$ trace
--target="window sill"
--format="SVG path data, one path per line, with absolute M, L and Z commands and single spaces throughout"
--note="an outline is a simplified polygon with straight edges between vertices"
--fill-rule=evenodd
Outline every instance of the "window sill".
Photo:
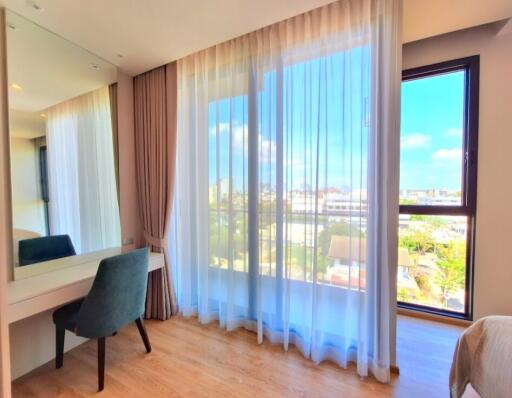
M 463 315 L 459 318 L 449 315 L 444 315 L 427 312 L 420 310 L 413 309 L 402 307 L 398 304 L 397 313 L 399 315 L 403 315 L 411 317 L 417 318 L 434 321 L 438 322 L 443 323 L 466 327 L 471 325 L 472 321 L 463 318 Z

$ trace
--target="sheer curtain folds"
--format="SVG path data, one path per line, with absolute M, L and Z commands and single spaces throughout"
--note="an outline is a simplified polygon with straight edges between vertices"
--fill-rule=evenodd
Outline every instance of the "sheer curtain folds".
M 78 254 L 114 247 L 121 246 L 120 224 L 112 133 L 112 122 L 108 86 L 92 92 L 54 106 L 47 110 L 47 146 L 49 189 L 50 199 L 49 203 L 50 229 L 51 234 L 69 234 Z
M 178 140 L 175 203 L 171 243 L 180 311 L 186 316 L 197 315 L 202 323 L 216 320 L 229 330 L 242 326 L 256 332 L 260 342 L 265 337 L 288 348 L 291 343 L 317 363 L 329 358 L 344 367 L 356 361 L 360 376 L 372 372 L 379 381 L 389 381 L 392 291 L 396 252 L 399 90 L 401 45 L 399 0 L 347 0 L 339 1 L 178 60 Z

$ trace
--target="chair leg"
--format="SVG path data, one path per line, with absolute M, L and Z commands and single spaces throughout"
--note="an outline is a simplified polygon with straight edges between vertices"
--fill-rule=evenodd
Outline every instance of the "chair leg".
M 63 365 L 64 343 L 65 339 L 65 330 L 64 326 L 56 325 L 56 368 L 58 369 L 62 367 Z
M 152 350 L 148 336 L 143 323 L 142 317 L 138 317 L 135 321 L 136 324 L 145 346 L 147 353 L 150 353 Z
M 106 338 L 104 337 L 100 337 L 102 338 L 98 338 L 98 391 L 102 391 L 104 388 L 104 380 L 105 358 L 105 344 Z

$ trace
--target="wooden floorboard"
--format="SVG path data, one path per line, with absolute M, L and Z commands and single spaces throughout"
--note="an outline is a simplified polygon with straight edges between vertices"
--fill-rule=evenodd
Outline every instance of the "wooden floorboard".
M 398 323 L 398 361 L 400 376 L 393 375 L 390 385 L 381 384 L 374 379 L 358 377 L 354 366 L 344 369 L 328 362 L 317 365 L 306 359 L 294 348 L 285 353 L 281 345 L 272 345 L 266 341 L 258 346 L 255 334 L 244 330 L 228 332 L 219 328 L 217 324 L 200 325 L 197 320 L 177 317 L 165 322 L 145 321 L 153 352 L 147 355 L 135 324 L 124 329 L 117 336 L 107 339 L 105 391 L 97 393 L 97 370 L 96 341 L 90 341 L 64 354 L 64 367 L 56 371 L 52 361 L 13 382 L 13 397 L 174 397 L 244 398 L 261 397 L 405 397 L 410 398 L 433 397 L 448 397 L 448 373 L 455 342 L 463 328 L 430 321 L 400 316 Z

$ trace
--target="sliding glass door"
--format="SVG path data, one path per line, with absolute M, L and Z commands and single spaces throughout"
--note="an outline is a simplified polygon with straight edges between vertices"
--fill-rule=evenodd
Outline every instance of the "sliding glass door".
M 249 73 L 247 80 L 247 93 L 210 101 L 208 110 L 209 118 L 208 160 L 209 180 L 209 257 L 210 267 L 247 273 L 252 287 L 258 275 L 276 278 L 276 306 L 281 307 L 283 280 L 321 284 L 339 288 L 364 289 L 366 245 L 368 136 L 370 53 L 366 46 L 300 62 L 280 64 L 258 75 Z M 258 296 L 248 291 L 250 298 Z M 353 85 L 356 78 L 363 81 Z
M 398 2 L 359 1 L 337 2 L 298 17 L 216 46 L 178 61 L 178 139 L 173 252 L 176 256 L 177 296 L 184 316 L 197 314 L 201 322 L 217 321 L 229 330 L 241 327 L 255 331 L 260 342 L 264 337 L 287 348 L 293 344 L 306 356 L 318 362 L 329 359 L 343 366 L 357 361 L 359 375 L 374 373 L 379 380 L 389 380 L 389 337 L 391 324 L 389 284 L 396 246 L 398 137 L 396 133 L 399 80 L 396 51 L 401 48 L 393 21 L 398 12 Z

